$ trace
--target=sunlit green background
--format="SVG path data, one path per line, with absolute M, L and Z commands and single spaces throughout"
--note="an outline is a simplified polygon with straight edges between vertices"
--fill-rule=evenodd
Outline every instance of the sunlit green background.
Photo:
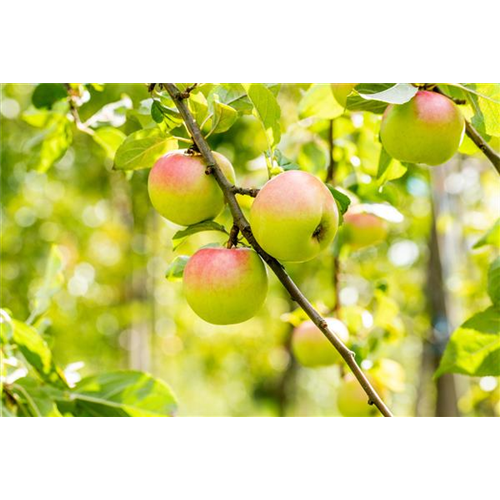
M 44 335 L 72 379 L 106 370 L 132 368 L 147 371 L 169 383 L 179 399 L 179 415 L 223 415 L 288 416 L 338 415 L 335 395 L 342 373 L 338 367 L 311 369 L 299 367 L 290 356 L 289 343 L 292 324 L 301 318 L 281 285 L 272 275 L 268 299 L 258 316 L 243 324 L 224 327 L 206 324 L 191 311 L 183 298 L 182 283 L 165 280 L 165 269 L 177 254 L 191 254 L 201 245 L 225 239 L 214 231 L 190 237 L 174 253 L 171 238 L 179 228 L 156 215 L 147 197 L 147 170 L 127 174 L 112 170 L 112 157 L 89 135 L 73 129 L 73 141 L 63 158 L 45 173 L 35 169 L 40 129 L 28 124 L 34 85 L 2 85 L 1 128 L 2 245 L 1 302 L 20 320 L 28 316 L 30 300 L 41 279 L 50 247 L 57 243 L 65 258 L 65 283 L 46 316 Z M 492 226 L 500 211 L 500 178 L 466 138 L 461 150 L 473 155 L 458 155 L 443 167 L 410 169 L 403 177 L 381 186 L 376 178 L 380 145 L 377 139 L 380 116 L 354 112 L 334 120 L 336 184 L 354 193 L 364 203 L 389 203 L 405 217 L 399 222 L 391 222 L 388 241 L 359 251 L 342 249 L 340 281 L 341 315 L 353 337 L 353 348 L 367 366 L 385 357 L 400 362 L 406 375 L 401 387 L 391 393 L 391 407 L 396 415 L 435 415 L 436 403 L 433 356 L 442 346 L 439 335 L 453 330 L 474 313 L 489 307 L 485 278 L 492 255 L 488 248 L 472 249 L 473 244 Z M 283 85 L 278 97 L 282 110 L 283 137 L 279 149 L 302 168 L 324 178 L 328 162 L 328 120 L 298 117 L 298 103 L 307 85 Z M 262 152 L 267 147 L 262 129 L 253 117 L 245 116 L 226 133 L 210 136 L 210 145 L 233 161 L 240 186 L 261 186 L 268 177 Z M 332 247 L 310 263 L 286 266 L 294 279 L 322 313 L 329 314 L 335 303 Z M 83 122 L 107 104 L 124 99 L 122 119 L 109 123 L 127 134 L 141 127 L 129 108 L 150 97 L 144 84 L 109 84 L 98 90 L 90 88 L 89 100 L 79 108 Z M 470 416 L 500 416 L 498 378 L 454 376 L 459 414 Z M 436 268 L 429 265 L 432 219 L 437 228 L 447 315 L 431 324 L 429 283 Z M 228 209 L 217 220 L 230 228 Z M 248 211 L 250 198 L 240 199 Z

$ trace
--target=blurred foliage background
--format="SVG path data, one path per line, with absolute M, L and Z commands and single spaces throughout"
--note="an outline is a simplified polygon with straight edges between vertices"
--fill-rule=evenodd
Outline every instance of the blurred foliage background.
M 55 155 L 60 144 L 47 146 L 47 129 L 36 126 L 41 118 L 31 103 L 35 85 L 3 84 L 1 99 L 1 153 L 2 243 L 1 302 L 17 319 L 27 318 L 52 245 L 58 245 L 65 263 L 64 281 L 40 327 L 57 360 L 75 380 L 90 373 L 129 368 L 147 371 L 168 382 L 178 397 L 180 415 L 324 416 L 338 414 L 335 395 L 342 375 L 340 367 L 309 369 L 298 366 L 289 350 L 291 328 L 303 318 L 278 281 L 270 273 L 271 289 L 260 315 L 243 324 L 224 327 L 208 325 L 192 312 L 183 298 L 181 282 L 166 281 L 165 271 L 176 255 L 193 253 L 201 245 L 225 239 L 217 232 L 195 234 L 173 250 L 172 237 L 179 228 L 158 216 L 151 206 L 147 191 L 148 169 L 125 173 L 113 170 L 114 143 L 141 127 L 148 117 L 135 111 L 150 97 L 145 84 L 110 84 L 88 87 L 78 112 L 83 123 L 109 103 L 118 103 L 101 121 L 118 132 L 103 144 L 71 124 L 65 133 L 73 139 L 61 158 L 48 170 L 40 160 L 40 147 L 51 147 Z M 490 306 L 486 287 L 491 248 L 471 249 L 500 216 L 500 178 L 467 138 L 458 154 L 443 167 L 415 167 L 385 184 L 377 176 L 380 147 L 378 136 L 380 116 L 354 111 L 331 120 L 307 111 L 302 97 L 310 85 L 283 85 L 278 95 L 283 133 L 279 148 L 292 162 L 324 179 L 329 163 L 329 132 L 334 131 L 335 184 L 361 203 L 390 203 L 388 238 L 377 245 L 358 250 L 343 246 L 339 254 L 340 272 L 334 279 L 335 245 L 309 263 L 286 266 L 307 297 L 326 315 L 334 309 L 337 294 L 340 299 L 340 316 L 349 328 L 353 349 L 366 369 L 386 358 L 400 363 L 402 372 L 388 378 L 392 411 L 401 416 L 452 414 L 471 416 L 500 416 L 499 378 L 489 377 L 444 376 L 437 383 L 432 377 L 449 334 L 471 315 Z M 243 116 L 226 133 L 210 136 L 211 147 L 231 159 L 241 186 L 261 187 L 267 179 L 264 132 L 253 116 Z M 230 227 L 230 216 L 227 209 L 216 220 Z M 241 203 L 247 211 L 252 199 L 241 197 Z

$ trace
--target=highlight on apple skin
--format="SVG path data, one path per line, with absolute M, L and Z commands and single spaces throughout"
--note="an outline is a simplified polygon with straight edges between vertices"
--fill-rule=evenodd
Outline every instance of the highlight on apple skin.
M 345 108 L 347 103 L 347 98 L 354 88 L 359 83 L 332 83 L 331 86 L 333 94 L 335 98 L 340 105 Z
M 368 397 L 360 384 L 353 375 L 349 373 L 345 377 L 340 386 L 337 393 L 337 407 L 340 413 L 346 417 L 369 417 L 377 415 L 378 411 L 374 405 L 368 405 Z M 384 389 L 371 375 L 366 376 L 376 391 L 382 398 L 386 397 Z
M 433 166 L 442 164 L 449 160 L 457 151 L 463 138 L 465 125 L 464 119 L 456 104 L 446 97 L 437 93 L 428 91 L 420 91 L 408 102 L 401 105 L 390 105 L 386 110 L 383 116 L 380 132 L 381 141 L 386 151 L 394 158 L 403 162 L 418 163 L 423 163 Z
M 222 210 L 224 206 L 224 195 L 213 176 L 205 174 L 206 166 L 200 155 L 188 155 L 185 150 L 178 150 L 166 154 L 157 161 L 150 172 L 148 182 L 149 196 L 154 207 L 163 217 L 177 224 L 187 226 L 216 217 Z M 234 170 L 229 160 L 219 153 L 214 152 L 213 154 L 217 163 L 228 180 L 234 184 L 235 180 Z
M 308 320 L 295 328 L 292 334 L 292 350 L 296 358 L 300 364 L 306 367 L 315 367 L 326 366 L 340 363 L 342 359 L 339 353 L 321 331 L 312 321 Z M 346 343 L 349 338 L 349 333 L 346 326 L 339 320 L 335 318 L 325 318 L 328 327 L 342 342 Z
M 264 302 L 267 294 L 268 284 L 267 270 L 262 260 L 254 250 L 247 248 L 234 248 L 230 249 L 219 247 L 213 248 L 203 248 L 197 251 L 189 260 L 184 270 L 183 283 L 184 294 L 189 305 L 198 316 L 210 323 L 218 325 L 224 325 L 240 323 L 253 317 L 258 311 Z
M 338 228 L 339 215 L 337 206 L 332 194 L 322 182 L 310 173 L 296 170 L 292 170 L 280 174 L 266 183 L 260 191 L 251 207 L 250 218 L 253 233 L 257 241 L 265 251 L 277 259 L 286 262 L 304 262 L 314 258 L 333 241 Z
M 344 221 L 342 227 L 343 234 L 345 243 L 350 245 L 351 248 L 356 250 L 380 243 L 386 239 L 388 234 L 388 226 L 387 221 L 373 214 L 365 212 L 361 212 L 353 213 L 348 211 L 344 216 Z

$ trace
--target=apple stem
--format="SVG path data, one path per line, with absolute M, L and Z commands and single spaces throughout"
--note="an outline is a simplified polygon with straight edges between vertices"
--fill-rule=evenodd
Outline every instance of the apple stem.
M 384 416 L 392 418 L 393 414 L 376 391 L 356 361 L 354 355 L 342 341 L 329 329 L 325 320 L 316 310 L 288 274 L 282 264 L 263 250 L 254 237 L 250 225 L 236 199 L 231 182 L 226 178 L 215 160 L 211 150 L 194 118 L 180 95 L 178 89 L 174 83 L 163 83 L 162 85 L 169 93 L 180 113 L 190 134 L 209 168 L 224 194 L 233 217 L 234 224 L 254 249 L 272 270 L 288 292 L 293 300 L 301 307 L 313 322 L 322 332 L 336 349 L 348 365 L 368 397 Z
M 229 250 L 230 249 L 234 247 L 237 247 L 238 243 L 238 241 L 239 227 L 235 224 L 233 224 L 232 228 L 231 228 L 228 241 L 226 246 Z

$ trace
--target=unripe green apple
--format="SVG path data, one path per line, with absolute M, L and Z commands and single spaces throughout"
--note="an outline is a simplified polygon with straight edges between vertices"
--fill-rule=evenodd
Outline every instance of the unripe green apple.
M 325 336 L 313 322 L 309 320 L 303 323 L 294 329 L 292 336 L 292 349 L 295 356 L 301 365 L 308 367 L 314 367 L 331 365 L 340 362 L 342 359 L 339 353 Z M 327 318 L 326 321 L 330 330 L 345 343 L 348 341 L 349 335 L 347 328 L 340 320 L 333 318 Z
M 148 182 L 149 195 L 154 208 L 165 218 L 177 224 L 186 226 L 216 217 L 224 207 L 224 196 L 214 177 L 205 173 L 206 166 L 201 156 L 186 154 L 186 151 L 173 151 L 160 158 L 151 169 Z M 235 175 L 234 170 L 229 160 L 219 153 L 213 152 L 214 158 L 224 174 L 230 182 L 235 183 Z
M 390 105 L 386 110 L 383 116 L 380 132 L 381 141 L 386 151 L 394 158 L 403 162 L 418 163 L 424 163 L 430 165 L 439 165 L 449 160 L 458 149 L 463 137 L 465 122 L 460 110 L 451 100 L 444 96 L 431 91 L 420 91 L 408 102 L 401 105 Z
M 358 249 L 379 243 L 387 238 L 388 230 L 388 225 L 385 220 L 373 214 L 364 212 L 354 213 L 347 212 L 344 216 L 344 222 L 342 226 L 345 242 L 350 245 L 353 249 Z
M 375 416 L 378 411 L 374 405 L 368 405 L 369 398 L 358 381 L 352 374 L 348 374 L 342 382 L 338 390 L 337 397 L 337 407 L 341 414 L 347 417 L 366 417 Z M 384 399 L 383 388 L 368 374 L 368 379 L 378 394 Z
M 248 248 L 226 248 L 216 247 L 200 249 L 190 258 L 184 270 L 183 283 L 184 293 L 188 303 L 196 314 L 209 323 L 220 325 L 235 324 L 248 320 L 256 314 L 266 298 L 268 285 L 267 271 L 262 260 L 256 252 Z
M 341 106 L 345 108 L 348 95 L 350 94 L 355 86 L 359 84 L 355 83 L 332 83 L 331 85 L 334 97 Z
M 302 171 L 292 170 L 280 174 L 266 183 L 257 196 L 252 206 L 250 216 L 253 233 L 257 241 L 265 251 L 279 260 L 291 262 L 302 262 L 310 260 L 317 256 L 319 252 L 329 245 L 337 232 L 339 215 L 336 203 L 330 191 L 321 181 L 311 174 Z

